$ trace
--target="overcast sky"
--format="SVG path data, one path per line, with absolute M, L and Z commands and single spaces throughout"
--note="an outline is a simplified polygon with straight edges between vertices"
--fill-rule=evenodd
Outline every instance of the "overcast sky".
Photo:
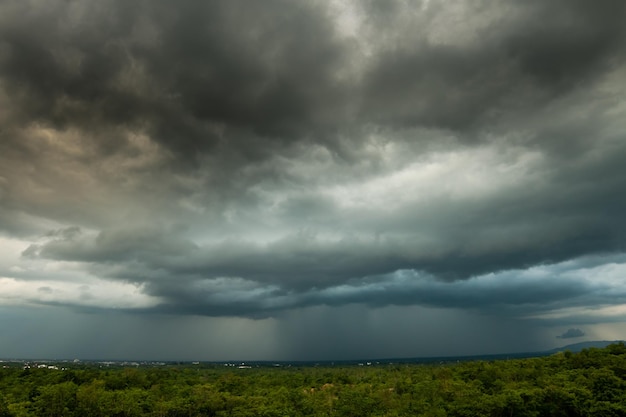
M 279 0 L 247 1 L 5 0 L 0 3 L 0 357 L 115 358 L 215 360 L 242 359 L 328 359 L 493 353 L 545 349 L 582 340 L 626 339 L 626 2 L 620 0 L 422 0 Z

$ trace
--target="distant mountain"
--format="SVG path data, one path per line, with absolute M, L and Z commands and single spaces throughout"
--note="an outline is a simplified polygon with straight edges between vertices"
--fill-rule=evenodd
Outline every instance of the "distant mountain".
M 603 348 L 613 343 L 624 342 L 619 340 L 614 341 L 591 341 L 581 342 L 560 347 L 549 350 L 545 353 L 555 353 L 568 350 L 574 353 L 582 351 L 583 349 L 592 348 Z

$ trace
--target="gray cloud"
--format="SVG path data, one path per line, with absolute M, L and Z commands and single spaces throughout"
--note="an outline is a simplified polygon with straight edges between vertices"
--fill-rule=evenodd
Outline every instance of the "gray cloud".
M 332 26 L 317 8 L 278 1 L 264 4 L 221 2 L 203 4 L 193 1 L 182 2 L 173 10 L 165 3 L 129 6 L 117 1 L 103 3 L 83 2 L 79 4 L 57 2 L 54 9 L 39 7 L 37 2 L 7 5 L 2 32 L 6 51 L 2 75 L 10 95 L 20 99 L 18 120 L 45 123 L 62 129 L 76 126 L 87 131 L 123 127 L 147 131 L 153 139 L 190 161 L 197 152 L 213 152 L 220 148 L 220 130 L 226 129 L 239 157 L 245 161 L 271 154 L 274 147 L 288 145 L 292 139 L 301 140 L 304 132 L 325 126 L 323 113 L 334 114 L 329 108 L 342 94 L 334 78 L 343 61 L 343 47 L 334 41 Z M 97 144 L 103 153 L 124 151 L 124 139 L 109 135 Z M 27 17 L 20 19 L 10 18 L 19 15 Z
M 581 88 L 587 87 L 618 62 L 623 62 L 624 31 L 620 21 L 624 13 L 624 5 L 609 0 L 592 6 L 584 2 L 558 2 L 527 2 L 520 4 L 488 2 L 468 7 L 467 13 L 476 13 L 475 21 L 486 21 L 470 32 L 462 45 L 451 42 L 432 42 L 428 19 L 434 18 L 425 13 L 422 23 L 426 30 L 407 29 L 405 36 L 399 36 L 392 46 L 385 45 L 371 71 L 366 75 L 367 119 L 395 125 L 421 125 L 449 128 L 465 132 L 475 130 L 508 117 L 534 111 Z M 464 23 L 454 22 L 461 28 Z
M 23 262 L 76 265 L 85 274 L 114 282 L 134 283 L 161 303 L 150 311 L 192 315 L 268 317 L 292 309 L 360 303 L 370 306 L 408 305 L 498 311 L 522 317 L 555 309 L 620 303 L 622 292 L 603 298 L 606 281 L 594 286 L 584 279 L 559 279 L 559 273 L 538 280 L 518 278 L 529 268 L 546 266 L 558 271 L 565 262 L 623 253 L 625 232 L 624 119 L 624 4 L 618 1 L 530 2 L 397 2 L 352 4 L 351 15 L 337 18 L 331 3 L 188 1 L 127 4 L 116 0 L 41 3 L 33 0 L 0 5 L 0 104 L 11 103 L 0 119 L 0 232 L 7 237 L 29 241 L 21 251 Z
M 556 337 L 559 338 L 563 338 L 561 339 L 570 338 L 576 338 L 585 336 L 585 332 L 577 328 L 570 328 L 562 334 Z
M 623 59 L 624 30 L 621 21 L 624 5 L 608 0 L 590 6 L 584 2 L 565 2 L 511 4 L 512 13 L 498 25 L 497 2 L 488 2 L 476 11 L 490 23 L 478 31 L 477 40 L 467 45 L 446 44 L 429 39 L 428 30 L 399 29 L 388 43 L 380 43 L 367 29 L 380 30 L 378 18 L 390 27 L 406 13 L 401 7 L 366 9 L 377 18 L 366 20 L 361 33 L 374 50 L 374 56 L 360 58 L 353 45 L 337 36 L 335 26 L 322 6 L 308 6 L 279 1 L 256 5 L 246 2 L 217 2 L 205 4 L 187 0 L 171 11 L 165 3 L 129 6 L 113 0 L 103 3 L 55 3 L 55 7 L 39 7 L 38 1 L 6 4 L 1 33 L 4 47 L 2 74 L 6 91 L 18 104 L 14 113 L 15 123 L 42 123 L 64 129 L 75 127 L 92 133 L 107 130 L 111 133 L 95 140 L 99 157 L 108 153 L 125 151 L 127 142 L 114 132 L 122 127 L 148 133 L 151 139 L 177 153 L 189 164 L 199 153 L 229 157 L 228 164 L 247 164 L 288 151 L 294 143 L 314 140 L 343 154 L 359 147 L 359 134 L 364 123 L 395 129 L 410 126 L 425 126 L 462 131 L 471 125 L 480 129 L 508 115 L 534 111 L 553 100 L 589 86 Z M 348 150 L 337 144 L 337 136 L 352 133 Z M 341 75 L 359 61 L 356 78 Z M 429 16 L 426 12 L 415 21 L 427 23 Z M 433 6 L 434 17 L 447 14 Z M 549 25 L 539 16 L 551 16 Z M 460 139 L 477 138 L 463 134 Z M 494 119 L 492 113 L 505 114 Z

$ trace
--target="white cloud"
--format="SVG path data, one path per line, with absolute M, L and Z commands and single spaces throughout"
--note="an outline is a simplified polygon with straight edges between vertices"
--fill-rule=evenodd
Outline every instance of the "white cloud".
M 57 304 L 65 306 L 88 307 L 110 309 L 126 309 L 147 308 L 155 306 L 161 301 L 157 298 L 143 293 L 141 286 L 120 282 L 116 282 L 97 279 L 83 280 L 83 282 L 64 282 L 45 280 L 36 280 L 22 281 L 14 278 L 0 277 L 0 304 L 9 305 L 34 304 Z

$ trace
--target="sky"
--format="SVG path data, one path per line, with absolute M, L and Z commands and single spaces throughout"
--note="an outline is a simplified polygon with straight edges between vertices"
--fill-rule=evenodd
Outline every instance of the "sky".
M 463 355 L 544 350 L 580 341 L 626 339 L 626 1 L 619 0 L 477 0 L 376 0 L 246 1 L 7 0 L 0 2 L 0 357 L 186 360 L 308 360 Z

